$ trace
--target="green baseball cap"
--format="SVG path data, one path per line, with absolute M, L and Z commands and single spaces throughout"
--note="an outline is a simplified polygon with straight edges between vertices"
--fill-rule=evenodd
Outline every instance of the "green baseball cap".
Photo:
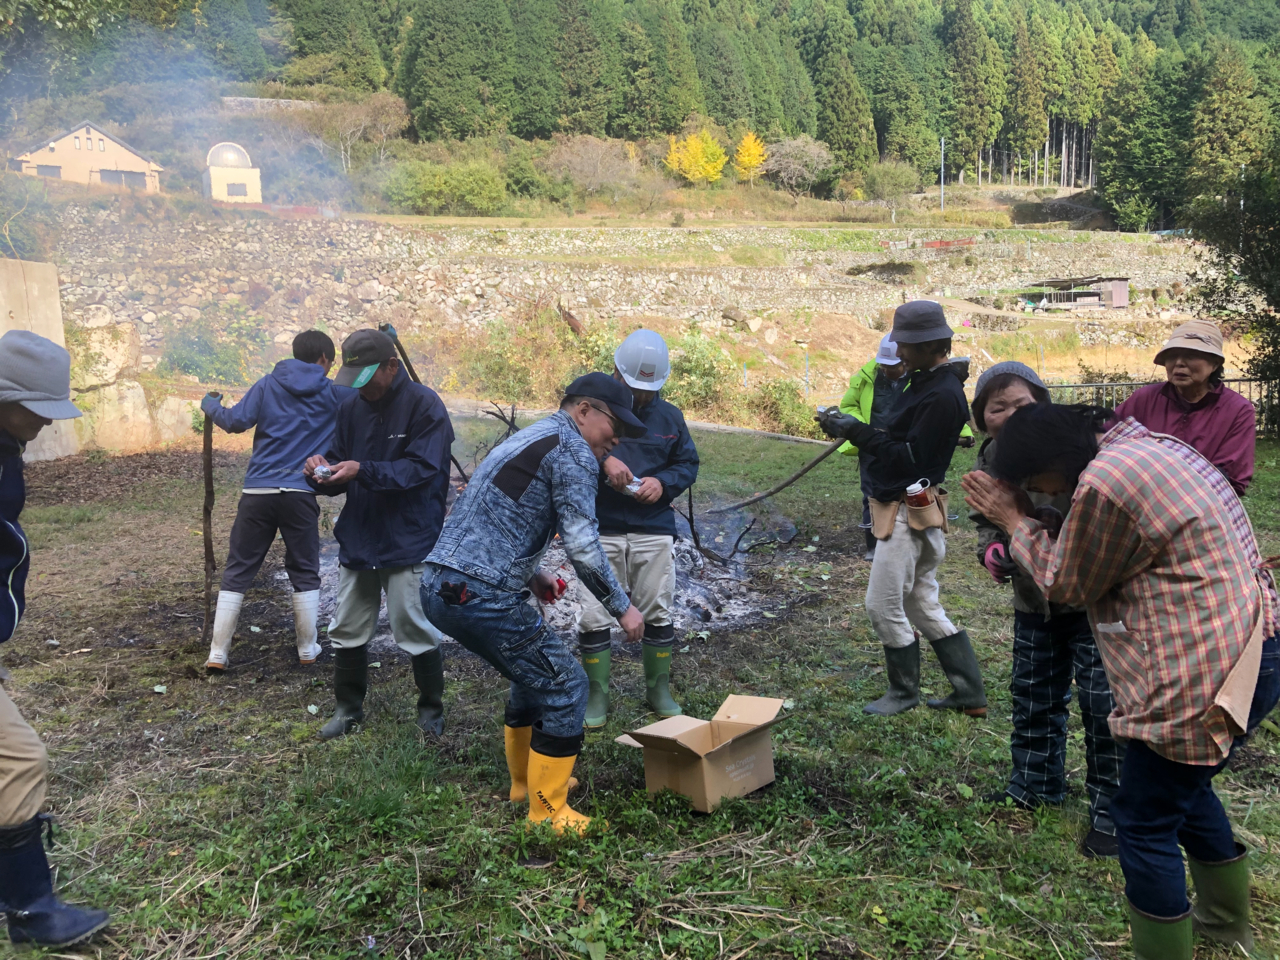
M 357 388 L 365 386 L 373 376 L 381 363 L 396 357 L 396 348 L 391 338 L 378 330 L 363 329 L 353 332 L 342 344 L 342 365 L 335 378 L 336 384 Z

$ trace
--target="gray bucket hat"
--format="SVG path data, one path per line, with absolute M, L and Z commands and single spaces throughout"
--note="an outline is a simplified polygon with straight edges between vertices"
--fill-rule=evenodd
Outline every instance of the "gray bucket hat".
M 75 419 L 83 414 L 70 400 L 70 356 L 66 349 L 50 340 L 26 330 L 10 330 L 0 337 L 0 403 L 17 402 L 39 416 L 52 420 Z
M 911 344 L 951 338 L 954 332 L 947 324 L 942 306 L 937 302 L 926 300 L 914 300 L 900 306 L 895 310 L 891 335 L 893 342 L 899 344 L 905 343 Z
M 986 432 L 985 419 L 985 406 L 989 398 L 986 395 L 987 388 L 993 380 L 1002 375 L 1009 374 L 1019 377 L 1029 384 L 1038 402 L 1051 402 L 1048 390 L 1040 377 L 1032 368 L 1018 361 L 1004 361 L 995 364 L 983 372 L 977 380 L 971 410 L 975 424 L 981 432 Z

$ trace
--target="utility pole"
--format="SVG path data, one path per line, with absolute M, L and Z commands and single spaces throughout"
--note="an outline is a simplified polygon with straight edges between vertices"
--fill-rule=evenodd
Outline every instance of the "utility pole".
M 941 211 L 945 214 L 945 138 L 940 138 L 940 145 L 941 154 L 940 167 L 940 191 Z

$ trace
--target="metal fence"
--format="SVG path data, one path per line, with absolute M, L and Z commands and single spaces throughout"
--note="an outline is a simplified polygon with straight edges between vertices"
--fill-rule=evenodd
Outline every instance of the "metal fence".
M 1258 436 L 1280 437 L 1280 381 L 1268 380 L 1238 379 L 1225 381 L 1225 385 L 1246 397 L 1254 406 L 1257 418 Z M 1047 385 L 1054 403 L 1079 403 L 1115 407 L 1129 397 L 1133 392 L 1148 384 L 1133 382 L 1113 382 L 1109 383 L 1063 384 Z

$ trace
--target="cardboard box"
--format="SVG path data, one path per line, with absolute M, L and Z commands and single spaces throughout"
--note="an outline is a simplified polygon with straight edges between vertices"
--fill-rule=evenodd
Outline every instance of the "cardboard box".
M 690 799 L 696 811 L 712 812 L 723 799 L 742 796 L 774 781 L 773 750 L 769 728 L 783 718 L 777 715 L 785 702 L 781 699 L 730 695 L 710 721 L 681 716 L 664 719 L 617 738 L 618 743 L 643 748 L 647 791 L 652 794 L 668 788 Z

